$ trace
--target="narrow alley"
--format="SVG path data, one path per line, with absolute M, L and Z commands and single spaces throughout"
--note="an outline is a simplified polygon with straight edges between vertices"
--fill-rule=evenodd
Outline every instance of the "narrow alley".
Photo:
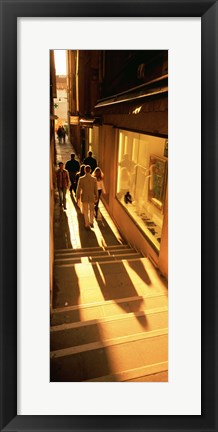
M 122 237 L 101 201 L 99 206 L 100 216 L 90 231 L 85 230 L 83 216 L 74 199 L 74 195 L 67 191 L 67 208 L 65 212 L 59 205 L 58 194 L 55 190 L 54 221 L 54 271 L 51 313 L 51 324 L 50 339 L 51 351 L 50 380 L 54 382 L 103 381 L 121 382 L 126 381 L 168 381 L 168 293 L 166 281 L 155 268 L 150 260 Z M 74 150 L 68 141 L 64 144 L 56 143 L 57 162 L 61 161 L 65 164 Z

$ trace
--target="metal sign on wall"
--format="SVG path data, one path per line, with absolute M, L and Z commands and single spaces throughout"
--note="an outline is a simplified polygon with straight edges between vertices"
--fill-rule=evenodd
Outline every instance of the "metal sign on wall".
M 78 125 L 79 123 L 79 116 L 70 116 L 70 124 L 73 125 Z

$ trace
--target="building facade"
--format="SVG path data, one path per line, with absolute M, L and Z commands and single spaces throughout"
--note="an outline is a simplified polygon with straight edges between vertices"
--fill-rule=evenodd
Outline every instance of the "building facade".
M 110 50 L 108 51 L 68 51 L 68 99 L 69 126 L 73 145 L 82 161 L 88 150 L 92 150 L 104 175 L 106 194 L 101 197 L 108 211 L 125 239 L 150 259 L 166 278 L 168 274 L 168 51 L 146 51 Z
M 49 168 L 50 178 L 49 176 L 50 184 L 50 229 L 49 233 L 50 237 L 50 303 L 52 300 L 53 278 L 54 247 L 54 216 L 53 218 L 54 212 L 54 186 L 55 172 L 56 158 L 55 135 L 55 124 L 57 117 L 54 112 L 54 101 L 57 97 L 56 80 L 56 75 L 54 54 L 54 50 L 50 50 L 50 157 L 49 161 L 50 165 Z
M 56 75 L 56 98 L 54 98 L 54 112 L 57 117 L 56 121 L 55 122 L 55 129 L 57 130 L 58 127 L 64 125 L 62 126 L 66 126 L 68 118 L 67 113 L 68 109 L 67 98 L 67 80 L 66 76 L 60 75 Z

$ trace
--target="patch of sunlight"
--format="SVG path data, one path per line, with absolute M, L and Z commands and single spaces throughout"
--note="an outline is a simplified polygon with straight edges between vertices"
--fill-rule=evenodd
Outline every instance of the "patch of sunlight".
M 72 248 L 81 248 L 81 244 L 79 232 L 79 226 L 78 222 L 77 213 L 75 207 L 69 194 L 67 194 L 67 213 L 69 229 L 70 234 L 70 238 L 72 246 Z
M 81 259 L 80 257 L 81 263 L 85 263 L 83 264 L 88 263 L 91 261 L 89 261 L 89 257 L 88 256 L 86 257 L 81 257 Z
M 105 288 L 105 279 L 97 264 L 93 265 L 90 263 L 83 263 L 77 264 L 74 265 L 74 270 L 76 279 L 78 286 L 78 290 L 81 294 L 82 302 L 84 304 L 88 304 L 86 303 L 92 304 L 104 301 L 104 295 L 103 295 Z
M 80 309 L 80 321 L 84 321 L 95 320 L 98 315 L 98 310 L 96 311 L 97 308 L 91 307 L 85 307 Z
M 98 339 L 107 349 L 105 352 L 105 361 L 107 365 L 108 375 L 116 374 L 114 377 L 113 381 L 117 381 L 122 380 L 122 372 L 120 375 L 118 370 L 122 370 L 123 366 L 129 365 L 128 369 L 134 369 L 140 366 L 141 360 L 141 355 L 135 351 L 131 342 L 133 340 L 141 333 L 145 332 L 147 327 L 146 316 L 144 323 L 139 323 L 139 317 L 132 317 L 131 323 L 130 325 L 129 319 L 118 319 L 111 322 L 101 322 L 96 320 L 96 332 L 98 335 Z M 117 349 L 114 349 L 113 342 L 114 340 Z M 123 343 L 126 339 L 129 343 Z M 127 358 L 129 354 L 130 359 Z
M 85 277 L 89 278 L 96 279 L 95 274 L 93 267 L 91 263 L 87 261 L 85 264 L 84 262 L 82 266 L 81 263 L 75 263 L 74 268 L 74 269 L 79 281 L 80 276 L 81 277 Z
M 101 340 L 106 341 L 113 339 L 123 338 L 146 331 L 150 329 L 149 319 L 146 316 L 144 312 L 140 312 L 135 315 L 132 313 L 131 318 L 125 314 L 120 315 L 118 319 L 112 319 L 101 322 L 98 322 L 98 332 L 101 338 Z

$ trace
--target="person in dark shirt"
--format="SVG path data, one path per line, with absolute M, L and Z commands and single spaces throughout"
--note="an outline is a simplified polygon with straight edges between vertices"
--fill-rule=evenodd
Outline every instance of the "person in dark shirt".
M 61 127 L 62 133 L 63 141 L 65 144 L 66 140 L 66 132 L 64 126 Z
M 76 194 L 76 185 L 75 181 L 77 172 L 80 170 L 80 166 L 79 162 L 75 159 L 75 155 L 73 152 L 71 155 L 71 159 L 66 162 L 65 168 L 69 173 L 70 180 L 71 184 L 70 187 L 70 191 L 71 193 L 73 189 Z
M 85 175 L 85 164 L 81 164 L 80 167 L 80 169 L 77 173 L 75 179 L 75 184 L 76 182 L 75 190 L 77 187 L 78 181 L 80 177 Z
M 57 130 L 57 133 L 59 144 L 63 143 L 62 142 L 63 135 L 62 132 L 62 128 L 60 125 Z
M 83 162 L 85 165 L 89 165 L 91 168 L 91 172 L 93 172 L 97 166 L 97 162 L 95 158 L 93 158 L 92 153 L 92 151 L 90 151 L 89 150 L 88 155 L 84 160 Z

